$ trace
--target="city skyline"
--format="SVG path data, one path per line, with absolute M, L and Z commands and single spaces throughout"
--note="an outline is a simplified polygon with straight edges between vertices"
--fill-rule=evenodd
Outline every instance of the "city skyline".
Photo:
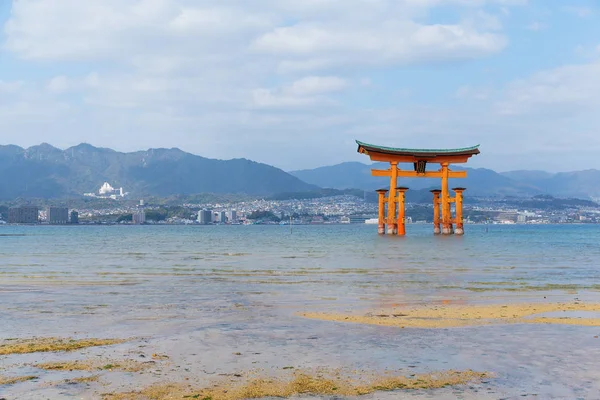
M 354 139 L 385 145 L 422 148 L 459 147 L 481 144 L 482 155 L 471 164 L 496 170 L 539 169 L 553 172 L 600 168 L 595 154 L 600 148 L 595 129 L 600 123 L 595 112 L 600 100 L 600 30 L 598 5 L 590 1 L 493 0 L 355 1 L 324 0 L 301 3 L 269 0 L 252 2 L 232 1 L 226 7 L 217 1 L 113 0 L 91 4 L 74 1 L 43 1 L 19 0 L 0 4 L 0 69 L 0 123 L 4 142 L 26 147 L 48 141 L 61 149 L 84 142 L 125 152 L 158 147 L 177 147 L 212 159 L 247 158 L 289 171 L 360 160 Z

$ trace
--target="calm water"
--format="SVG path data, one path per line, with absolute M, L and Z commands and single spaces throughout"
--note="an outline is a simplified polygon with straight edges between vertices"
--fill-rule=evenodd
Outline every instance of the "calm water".
M 600 345 L 598 328 L 549 325 L 522 325 L 433 330 L 409 330 L 305 320 L 294 315 L 297 311 L 364 310 L 398 303 L 429 303 L 438 301 L 485 302 L 565 300 L 600 301 L 600 225 L 530 226 L 468 225 L 465 237 L 434 237 L 430 225 L 407 225 L 407 237 L 379 237 L 373 224 L 338 226 L 294 226 L 292 234 L 286 226 L 158 226 L 0 227 L 0 338 L 54 336 L 140 337 L 182 364 L 193 379 L 201 382 L 209 371 L 232 371 L 261 366 L 296 365 L 384 368 L 414 368 L 420 372 L 447 368 L 488 370 L 496 373 L 498 378 L 474 392 L 453 393 L 451 389 L 410 396 L 429 398 L 454 398 L 471 394 L 477 398 L 519 398 L 536 394 L 543 398 L 600 398 Z M 97 393 L 86 389 L 51 387 L 54 377 L 49 375 L 36 382 L 17 385 L 4 390 L 17 398 L 97 398 Z M 0 367 L 8 371 L 33 372 L 23 365 L 23 358 L 0 357 Z M 251 357 L 230 357 L 237 353 L 258 353 Z M 377 395 L 369 398 L 396 398 Z

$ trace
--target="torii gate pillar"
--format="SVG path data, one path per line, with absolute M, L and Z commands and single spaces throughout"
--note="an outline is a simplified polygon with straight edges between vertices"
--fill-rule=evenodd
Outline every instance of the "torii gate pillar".
M 408 189 L 407 187 L 399 187 L 395 189 L 397 189 L 398 193 L 398 229 L 397 234 L 400 236 L 405 236 L 406 232 L 405 225 L 405 196 Z
M 438 235 L 441 233 L 440 222 L 440 198 L 441 190 L 430 190 L 433 195 L 433 209 L 434 213 L 433 216 L 434 234 Z
M 463 212 L 463 192 L 467 189 L 463 188 L 453 188 L 452 190 L 456 193 L 455 200 L 455 219 L 456 229 L 455 233 L 458 235 L 464 235 Z
M 390 185 L 390 189 L 388 193 L 388 199 L 387 222 L 387 233 L 391 235 L 397 234 L 398 228 L 396 217 L 396 208 L 397 200 L 396 196 L 397 176 L 397 162 L 391 162 Z
M 385 196 L 388 191 L 387 189 L 377 189 L 378 197 L 378 233 L 381 235 L 385 234 L 385 206 L 386 200 Z
M 449 163 L 443 162 L 441 165 L 442 178 L 441 181 L 441 195 L 442 217 L 442 234 L 447 235 L 454 233 L 452 222 L 451 213 L 451 205 L 450 207 L 451 200 L 449 192 L 448 180 L 449 174 Z

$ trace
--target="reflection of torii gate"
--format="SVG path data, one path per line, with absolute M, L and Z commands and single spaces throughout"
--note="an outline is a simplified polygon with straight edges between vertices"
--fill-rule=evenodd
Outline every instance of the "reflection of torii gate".
M 450 197 L 448 185 L 448 178 L 466 178 L 466 171 L 451 171 L 448 165 L 456 163 L 466 163 L 470 157 L 480 153 L 478 146 L 456 149 L 411 149 L 395 148 L 372 145 L 357 141 L 358 146 L 358 152 L 369 156 L 372 161 L 389 162 L 391 167 L 386 170 L 372 170 L 372 176 L 390 177 L 390 190 L 382 189 L 377 191 L 379 196 L 379 233 L 384 235 L 386 221 L 388 234 L 405 235 L 405 194 L 408 188 L 397 186 L 397 179 L 401 177 L 423 178 L 441 178 L 441 190 L 432 190 L 434 210 L 434 234 L 464 234 L 462 210 L 464 188 L 453 188 L 456 197 Z M 413 163 L 414 171 L 398 169 L 398 163 Z M 437 171 L 426 171 L 427 164 L 432 163 L 440 164 L 441 168 Z M 455 203 L 455 219 L 451 215 L 451 203 Z M 385 206 L 387 202 L 387 220 L 385 214 Z M 457 224 L 454 232 L 453 223 Z M 389 191 L 389 197 L 385 197 Z

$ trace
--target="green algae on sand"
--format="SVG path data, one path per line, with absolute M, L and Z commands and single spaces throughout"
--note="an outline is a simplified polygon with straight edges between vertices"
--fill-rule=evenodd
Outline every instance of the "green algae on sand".
M 11 377 L 1 376 L 0 374 L 0 385 L 9 385 L 27 381 L 28 381 L 39 378 L 37 376 L 33 376 L 31 375 L 27 376 Z
M 408 377 L 401 375 L 369 373 L 358 374 L 348 374 L 338 370 L 320 369 L 316 371 L 297 371 L 282 377 L 250 377 L 240 382 L 231 381 L 221 382 L 215 382 L 212 386 L 202 389 L 192 389 L 188 386 L 170 383 L 154 385 L 139 391 L 123 393 L 108 393 L 103 395 L 104 400 L 127 400 L 142 399 L 161 400 L 185 398 L 219 400 L 235 400 L 269 398 L 267 397 L 288 398 L 299 395 L 313 395 L 357 396 L 371 394 L 379 391 L 436 389 L 451 386 L 455 386 L 479 382 L 484 379 L 490 377 L 490 374 L 468 370 L 464 371 L 443 371 L 424 374 L 412 374 Z
M 443 329 L 447 328 L 507 324 L 558 324 L 588 326 L 600 326 L 600 318 L 571 318 L 567 316 L 560 318 L 552 318 L 544 317 L 543 313 L 554 312 L 591 311 L 600 312 L 600 303 L 589 303 L 573 302 L 567 303 L 486 304 L 482 305 L 440 305 L 436 304 L 395 307 L 389 309 L 375 310 L 363 315 L 339 313 L 307 312 L 298 314 L 305 318 L 327 321 L 408 328 Z
M 86 360 L 79 360 L 59 362 L 48 362 L 33 365 L 37 368 L 52 371 L 61 370 L 72 371 L 76 370 L 81 371 L 95 371 L 99 370 L 112 371 L 137 372 L 156 366 L 156 362 L 154 361 L 139 362 L 134 360 L 118 360 L 96 359 L 90 359 Z
M 13 339 L 9 340 L 4 340 L 0 345 L 0 355 L 21 354 L 40 352 L 74 351 L 84 348 L 91 347 L 104 346 L 118 344 L 127 341 L 123 339 L 96 339 L 94 338 L 80 339 L 47 337 L 45 338 Z

